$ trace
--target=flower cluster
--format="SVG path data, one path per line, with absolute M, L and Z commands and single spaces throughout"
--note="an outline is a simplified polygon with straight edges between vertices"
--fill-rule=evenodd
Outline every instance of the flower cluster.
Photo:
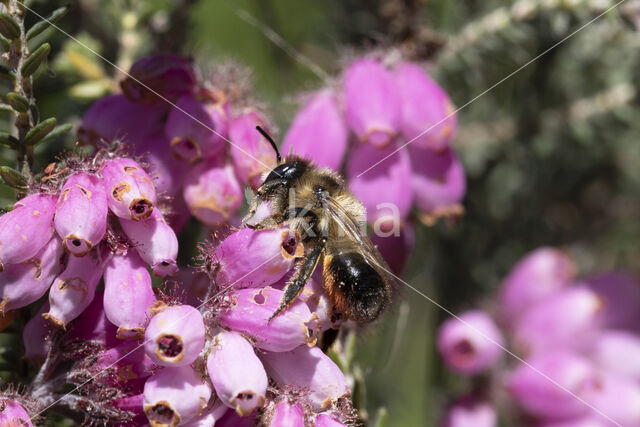
M 101 152 L 90 160 L 67 159 L 68 166 L 58 173 L 52 173 L 47 184 L 16 202 L 13 209 L 0 217 L 0 309 L 5 312 L 24 307 L 38 300 L 49 290 L 49 310 L 41 315 L 57 327 L 65 329 L 70 322 L 81 314 L 92 301 L 101 278 L 105 281 L 104 303 L 109 320 L 118 327 L 118 336 L 122 338 L 136 338 L 141 336 L 148 316 L 147 309 L 155 300 L 147 265 L 151 267 L 153 274 L 162 277 L 173 274 L 177 271 L 176 259 L 178 247 L 177 237 L 158 208 L 155 186 L 142 166 L 133 160 L 113 153 Z
M 553 248 L 540 248 L 527 255 L 516 265 L 502 283 L 499 295 L 499 309 L 494 319 L 485 311 L 473 310 L 445 322 L 439 330 L 438 349 L 446 365 L 456 372 L 470 377 L 489 373 L 492 380 L 456 402 L 449 408 L 444 425 L 453 427 L 468 426 L 497 426 L 496 406 L 501 406 L 505 413 L 516 413 L 516 425 L 555 426 L 609 426 L 612 420 L 622 425 L 640 425 L 640 370 L 637 361 L 640 354 L 640 337 L 637 330 L 638 315 L 640 307 L 640 284 L 627 274 L 619 272 L 603 273 L 577 279 L 573 263 L 567 255 Z M 511 364 L 516 358 L 504 358 L 502 348 L 508 343 L 524 363 Z
M 249 185 L 255 189 L 259 185 L 262 172 L 275 165 L 275 156 L 269 144 L 256 130 L 256 126 L 269 127 L 263 114 L 256 108 L 243 106 L 244 100 L 238 93 L 238 82 L 227 83 L 229 71 L 213 72 L 205 78 L 199 78 L 190 60 L 176 55 L 153 55 L 139 60 L 132 66 L 126 79 L 121 82 L 122 93 L 105 97 L 93 104 L 85 114 L 78 136 L 82 142 L 95 145 L 116 140 L 123 140 L 138 154 L 146 157 L 159 192 L 169 197 L 172 213 L 169 220 L 174 229 L 180 230 L 191 214 L 206 225 L 215 226 L 229 222 L 242 204 L 243 196 L 242 185 Z M 233 98 L 236 105 L 231 105 Z

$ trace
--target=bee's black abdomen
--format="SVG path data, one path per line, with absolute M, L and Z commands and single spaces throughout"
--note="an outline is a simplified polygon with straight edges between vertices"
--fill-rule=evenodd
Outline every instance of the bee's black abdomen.
M 385 308 L 389 300 L 389 292 L 387 284 L 377 271 L 367 263 L 362 255 L 356 252 L 348 252 L 326 257 L 323 274 L 326 288 L 336 308 L 346 316 L 359 322 L 370 322 L 377 318 Z

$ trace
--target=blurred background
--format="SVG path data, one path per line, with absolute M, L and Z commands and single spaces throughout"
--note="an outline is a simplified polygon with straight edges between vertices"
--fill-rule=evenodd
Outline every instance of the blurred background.
M 404 279 L 452 312 L 478 306 L 491 309 L 493 293 L 508 270 L 524 253 L 540 245 L 562 246 L 575 258 L 582 273 L 621 267 L 637 273 L 640 247 L 640 178 L 639 49 L 640 3 L 628 0 L 582 30 L 458 112 L 459 130 L 453 144 L 461 156 L 469 179 L 464 216 L 454 224 L 442 222 L 430 227 L 416 223 L 417 243 Z M 59 26 L 124 70 L 138 57 L 152 52 L 172 52 L 193 56 L 202 68 L 232 59 L 251 69 L 255 97 L 263 102 L 279 129 L 274 136 L 281 138 L 297 110 L 296 96 L 326 83 L 304 62 L 288 53 L 296 50 L 329 75 L 336 76 L 348 59 L 371 50 L 396 50 L 412 60 L 423 63 L 459 108 L 558 43 L 616 3 L 608 0 L 526 0 L 510 1 L 384 0 L 300 1 L 219 0 L 77 0 Z M 434 333 L 447 314 L 410 289 L 404 289 L 385 320 L 358 335 L 354 373 L 365 382 L 355 396 L 373 418 L 381 406 L 387 408 L 390 425 L 435 426 L 449 397 L 466 384 L 444 370 L 434 348 Z M 117 89 L 118 71 L 55 29 L 48 30 L 53 49 L 49 57 L 48 78 L 39 78 L 35 92 L 43 117 L 56 116 L 59 122 L 78 123 L 90 103 Z M 36 169 L 45 167 L 63 147 L 73 148 L 73 133 L 36 153 Z M 44 16 L 64 1 L 33 1 L 28 4 Z M 182 242 L 194 242 L 202 237 L 195 220 L 183 231 Z M 0 206 L 8 206 L 15 198 L 5 186 L 0 188 Z M 7 166 L 16 162 L 11 152 L 0 148 L 0 163 Z M 0 120 L 7 121 L 10 115 L 0 111 Z M 271 40 L 273 31 L 285 42 Z M 181 253 L 187 262 L 193 254 Z

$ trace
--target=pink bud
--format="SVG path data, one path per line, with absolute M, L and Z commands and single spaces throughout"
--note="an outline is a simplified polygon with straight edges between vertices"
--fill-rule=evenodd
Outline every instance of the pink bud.
M 85 172 L 77 172 L 66 180 L 61 192 L 56 209 L 54 223 L 57 233 L 63 240 L 64 249 L 76 256 L 84 256 L 98 243 L 102 240 L 106 231 L 107 215 L 108 211 L 106 194 L 102 183 L 99 177 Z
M 93 299 L 99 281 L 102 274 L 102 268 L 91 256 L 79 257 L 70 257 L 66 268 L 55 280 L 50 289 L 49 295 L 50 309 L 48 313 L 43 314 L 43 317 L 47 319 L 57 327 L 65 329 L 68 323 L 80 315 L 89 305 Z
M 0 217 L 0 273 L 9 264 L 21 263 L 36 255 L 53 236 L 53 228 L 52 223 L 55 211 L 56 196 L 38 193 L 30 195 L 16 202 L 13 209 Z
M 456 401 L 448 408 L 443 421 L 440 427 L 494 427 L 498 425 L 497 413 L 494 407 L 490 404 L 472 397 L 466 397 Z
M 195 417 L 201 415 L 203 410 L 207 407 L 211 394 L 210 386 L 189 366 L 181 366 L 162 369 L 146 381 L 144 388 L 144 411 L 153 426 L 175 426 L 189 421 Z
M 514 266 L 502 283 L 499 295 L 500 307 L 505 321 L 510 322 L 516 319 L 527 308 L 562 288 L 571 282 L 575 275 L 575 267 L 571 259 L 562 251 L 549 247 L 541 247 L 529 253 Z
M 136 379 L 145 378 L 151 375 L 156 368 L 153 362 L 145 353 L 142 347 L 136 341 L 127 341 L 107 350 L 100 355 L 94 368 L 101 373 L 108 369 L 115 371 L 115 383 L 125 383 Z
M 238 210 L 242 203 L 243 194 L 242 189 L 235 176 L 232 166 L 224 163 L 217 159 L 209 159 L 195 166 L 187 175 L 184 187 L 184 198 L 192 214 L 201 221 L 208 225 L 217 225 L 229 221 L 230 217 Z
M 149 217 L 154 209 L 156 202 L 156 192 L 150 177 L 139 164 L 129 158 L 117 158 L 104 162 L 101 171 L 107 196 L 109 209 L 118 217 L 138 221 Z
M 267 369 L 268 374 L 276 381 L 282 385 L 293 386 L 309 393 L 308 397 L 313 408 L 317 411 L 327 408 L 339 398 L 348 396 L 349 392 L 344 375 L 333 361 L 317 347 L 310 348 L 303 345 L 292 351 L 282 352 L 266 352 L 262 354 L 261 358 Z
M 368 168 L 389 155 L 395 150 L 395 146 L 391 145 L 383 149 L 364 144 L 357 144 L 349 156 L 350 160 L 347 165 L 347 177 L 349 181 L 349 186 L 358 200 L 362 202 L 367 211 L 367 221 L 373 225 L 374 231 L 382 230 L 386 232 L 400 225 L 408 216 L 411 206 L 413 197 L 411 189 L 407 184 L 411 179 L 411 164 L 407 150 L 401 150 L 367 171 Z
M 311 313 L 307 305 L 300 301 L 296 301 L 285 310 L 273 319 L 269 320 L 279 307 L 283 292 L 272 288 L 244 289 L 233 292 L 230 296 L 233 305 L 219 316 L 219 323 L 223 326 L 235 330 L 252 339 L 256 347 L 265 350 L 279 352 L 291 350 L 303 344 L 313 345 L 320 326 L 318 316 Z
M 574 286 L 560 291 L 526 310 L 515 325 L 513 338 L 514 346 L 524 353 L 543 352 L 560 346 L 567 347 L 575 347 L 584 345 L 597 331 L 602 321 L 602 300 L 593 292 L 583 286 Z
M 140 256 L 147 263 L 151 265 L 154 275 L 162 277 L 175 274 L 178 269 L 176 261 L 178 249 L 178 242 L 176 234 L 171 227 L 167 224 L 159 210 L 155 210 L 148 219 L 141 221 L 136 221 L 121 219 L 120 223 L 123 229 Z
M 457 117 L 455 113 L 455 109 L 448 96 L 441 87 L 424 72 L 418 65 L 410 63 L 403 63 L 395 69 L 396 82 L 402 101 L 402 112 L 401 127 L 404 137 L 408 140 L 414 140 L 412 144 L 437 151 L 442 150 L 448 146 L 450 141 L 455 135 L 457 127 Z
M 255 230 L 248 228 L 243 228 L 228 236 L 215 250 L 214 257 L 219 264 L 216 279 L 220 287 L 233 286 L 237 288 L 252 287 L 260 287 L 274 283 L 284 276 L 293 266 L 296 258 L 302 256 L 304 249 L 299 233 L 289 229 L 275 229 Z
M 121 339 L 137 339 L 142 338 L 148 318 L 148 309 L 156 300 L 152 287 L 151 279 L 144 262 L 135 251 L 130 251 L 125 255 L 113 255 L 105 267 L 104 276 L 105 293 L 104 298 L 104 310 L 109 321 L 118 326 L 117 337 Z
M 623 376 L 619 376 L 605 373 L 600 375 L 585 388 L 581 395 L 587 402 L 609 418 L 624 426 L 637 426 L 640 422 L 640 385 L 636 380 Z
M 437 153 L 430 150 L 410 146 L 409 151 L 413 171 L 412 180 L 413 191 L 417 207 L 422 213 L 422 220 L 427 224 L 431 224 L 441 217 L 459 216 L 464 212 L 461 203 L 466 191 L 466 176 L 462 165 L 455 151 L 449 148 Z
M 415 246 L 415 239 L 416 239 L 414 227 L 409 223 L 405 223 L 400 229 L 395 232 L 385 233 L 374 233 L 370 236 L 372 242 L 377 248 L 393 272 L 397 275 L 401 275 L 404 271 L 412 251 Z
M 122 94 L 105 96 L 95 102 L 84 115 L 82 125 L 78 132 L 79 140 L 88 145 L 98 145 L 102 139 L 110 142 L 117 139 L 125 141 L 132 146 L 136 146 L 147 137 L 163 127 L 166 113 L 166 104 L 146 105 L 131 102 Z
M 99 342 L 105 347 L 112 347 L 120 343 L 116 337 L 117 327 L 110 322 L 107 318 L 103 307 L 104 291 L 97 290 L 93 299 L 89 305 L 76 320 L 68 333 L 68 337 L 72 339 L 90 340 Z
M 142 141 L 136 148 L 136 152 L 144 156 L 149 165 L 148 170 L 157 194 L 164 194 L 175 197 L 178 193 L 183 183 L 186 172 L 184 164 L 173 156 L 168 141 L 162 132 L 157 132 Z
M 167 308 L 152 317 L 145 332 L 145 353 L 157 364 L 163 366 L 183 366 L 192 363 L 198 356 L 204 345 L 205 335 L 205 328 L 202 316 L 198 310 L 188 305 L 179 305 Z
M 262 182 L 262 174 L 276 165 L 276 156 L 269 142 L 256 130 L 256 126 L 266 127 L 264 118 L 254 111 L 249 111 L 233 119 L 230 124 L 229 133 L 230 139 L 233 144 L 231 147 L 231 155 L 238 177 L 242 183 L 249 184 L 254 190 L 259 187 Z
M 62 268 L 60 261 L 63 251 L 58 237 L 53 237 L 34 257 L 22 263 L 7 265 L 4 271 L 0 273 L 0 311 L 4 313 L 14 309 L 24 307 L 34 302 L 44 295 L 57 275 L 61 272 Z
M 4 399 L 0 401 L 0 425 L 10 427 L 34 427 L 25 409 L 17 402 L 9 399 Z
M 504 340 L 500 331 L 487 313 L 476 310 L 466 312 L 455 318 L 448 319 L 439 329 L 437 341 L 438 349 L 443 360 L 448 367 L 457 372 L 465 374 L 476 374 L 490 368 L 501 357 L 503 349 L 499 346 L 504 346 Z
M 508 381 L 508 390 L 517 403 L 527 412 L 532 415 L 554 419 L 576 417 L 586 413 L 590 410 L 584 403 L 574 397 L 574 395 L 580 395 L 581 391 L 595 379 L 595 373 L 589 362 L 580 356 L 561 350 L 540 354 L 526 360 L 533 368 L 523 364 L 519 365 L 511 375 Z
M 296 427 L 305 427 L 304 412 L 301 404 L 291 405 L 287 401 L 282 401 L 276 405 L 274 412 L 269 425 L 275 427 L 281 426 Z
M 226 414 L 228 408 L 218 400 L 218 401 L 209 408 L 201 415 L 191 419 L 190 421 L 185 424 L 181 424 L 185 427 L 211 427 L 215 425 L 217 426 L 222 417 Z
M 401 114 L 401 99 L 392 74 L 380 63 L 372 59 L 364 58 L 356 61 L 346 70 L 344 78 L 345 111 L 347 123 L 361 141 L 367 142 L 378 147 L 383 147 L 391 142 L 399 129 Z
M 207 370 L 217 395 L 225 405 L 233 409 L 241 416 L 246 416 L 250 414 L 258 407 L 262 407 L 265 401 L 268 379 L 262 363 L 255 354 L 253 347 L 249 342 L 238 333 L 221 331 L 213 339 L 213 346 L 207 360 Z
M 178 159 L 192 163 L 204 158 L 212 157 L 221 152 L 227 143 L 225 139 L 228 128 L 228 105 L 224 96 L 210 104 L 202 102 L 191 95 L 186 95 L 179 98 L 170 113 L 165 128 L 165 135 L 169 139 L 173 153 Z
M 282 153 L 289 153 L 292 147 L 295 155 L 311 160 L 319 167 L 326 167 L 339 171 L 341 167 L 342 161 L 348 142 L 348 132 L 335 98 L 331 90 L 323 90 L 314 94 L 297 114 L 284 139 L 281 150 Z
M 24 357 L 37 363 L 43 362 L 46 356 L 47 352 L 46 346 L 47 340 L 53 330 L 51 324 L 41 316 L 49 310 L 49 305 L 48 301 L 45 301 L 40 308 L 36 315 L 27 322 L 23 330 L 22 337 L 22 342 L 25 348 L 25 352 Z
M 192 64 L 192 60 L 171 54 L 157 54 L 140 58 L 131 66 L 128 76 L 119 83 L 124 93 L 131 101 L 145 103 L 162 103 L 166 102 L 163 98 L 173 101 L 180 95 L 192 92 L 196 84 L 196 79 Z
M 346 427 L 346 425 L 340 422 L 328 415 L 324 414 L 318 414 L 316 417 L 314 426 L 317 427 Z
M 640 336 L 634 333 L 620 330 L 608 330 L 603 332 L 597 337 L 593 343 L 589 353 L 592 357 L 595 363 L 601 368 L 610 373 L 631 378 L 640 379 Z
M 631 328 L 637 326 L 640 319 L 639 313 L 640 301 L 640 285 L 636 279 L 626 272 L 618 271 L 598 274 L 585 279 L 585 285 L 598 295 L 603 305 L 602 310 L 603 323 L 610 328 Z

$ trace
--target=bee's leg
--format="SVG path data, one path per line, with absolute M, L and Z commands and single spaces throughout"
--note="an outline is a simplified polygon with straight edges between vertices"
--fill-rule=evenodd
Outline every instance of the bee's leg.
M 278 308 L 269 319 L 270 321 L 288 307 L 292 303 L 293 303 L 311 277 L 324 251 L 324 244 L 320 243 L 312 249 L 308 256 L 302 259 L 297 268 L 296 272 L 285 287 L 283 295 Z
M 253 224 L 246 224 L 247 227 L 252 229 L 259 230 L 263 229 L 276 228 L 283 224 L 284 218 L 279 214 L 273 214 L 263 219 L 257 223 Z

